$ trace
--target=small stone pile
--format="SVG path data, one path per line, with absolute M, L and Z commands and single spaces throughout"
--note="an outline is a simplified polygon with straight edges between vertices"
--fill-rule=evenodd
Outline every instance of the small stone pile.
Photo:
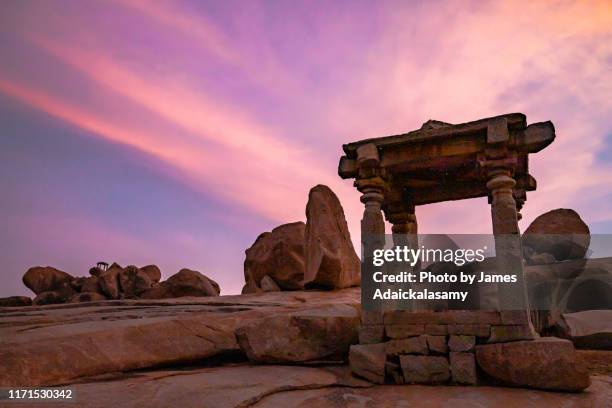
M 590 383 L 587 369 L 577 357 L 571 342 L 559 339 L 536 339 L 524 311 L 493 311 L 471 310 L 427 311 L 417 312 L 396 310 L 383 313 L 363 311 L 359 339 L 360 344 L 351 346 L 349 356 L 349 363 L 354 374 L 375 383 L 396 383 L 439 384 L 448 383 L 470 385 L 493 381 L 509 385 L 558 390 L 575 391 L 585 389 Z
M 13 297 L 0 299 L 0 306 L 26 306 L 32 304 L 39 305 L 96 301 L 111 299 L 155 299 L 172 298 L 186 296 L 218 296 L 220 292 L 219 284 L 197 271 L 184 268 L 161 283 L 161 270 L 155 265 L 150 265 L 139 267 L 132 265 L 121 267 L 118 263 L 114 263 L 106 270 L 96 267 L 91 268 L 89 277 L 75 277 L 70 274 L 50 266 L 37 266 L 28 269 L 23 277 L 24 284 L 37 295 L 33 300 L 27 297 Z

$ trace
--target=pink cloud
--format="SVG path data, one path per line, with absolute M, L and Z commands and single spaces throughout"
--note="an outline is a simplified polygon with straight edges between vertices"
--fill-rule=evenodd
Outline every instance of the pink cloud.
M 557 206 L 575 207 L 593 220 L 610 219 L 609 208 L 594 209 L 581 195 L 588 190 L 592 201 L 610 194 L 611 169 L 594 163 L 594 157 L 610 127 L 612 78 L 609 74 L 612 51 L 612 5 L 608 2 L 521 2 L 427 3 L 410 7 L 401 3 L 380 3 L 375 11 L 307 14 L 313 27 L 297 37 L 291 18 L 272 27 L 257 27 L 267 21 L 237 12 L 232 31 L 200 13 L 190 14 L 175 3 L 119 1 L 118 14 L 126 10 L 142 24 L 133 30 L 162 31 L 175 40 L 169 46 L 186 61 L 198 60 L 210 73 L 168 60 L 168 49 L 160 49 L 158 54 L 130 54 L 122 44 L 102 41 L 113 34 L 105 24 L 95 33 L 76 17 L 65 21 L 58 15 L 28 34 L 35 44 L 125 105 L 132 105 L 138 114 L 118 108 L 102 113 L 91 106 L 69 103 L 61 92 L 38 89 L 28 82 L 13 82 L 5 75 L 0 85 L 1 91 L 71 124 L 110 141 L 135 147 L 176 169 L 188 184 L 248 209 L 245 218 L 255 214 L 276 223 L 303 219 L 308 188 L 317 183 L 329 184 L 343 201 L 354 242 L 358 242 L 362 206 L 350 181 L 340 181 L 335 172 L 342 142 L 409 131 L 431 118 L 457 123 L 513 111 L 525 112 L 530 122 L 552 119 L 557 128 L 558 141 L 532 159 L 531 168 L 540 185 L 525 204 L 523 227 L 540 213 Z M 490 232 L 490 219 L 485 199 L 418 208 L 421 232 Z M 210 90 L 198 77 L 205 74 L 214 79 L 218 64 L 240 72 L 235 81 L 242 92 Z M 269 114 L 262 116 L 257 93 L 273 95 Z M 372 17 L 378 23 L 371 37 L 354 38 Z M 165 122 L 180 135 L 168 133 L 147 124 Z M 95 36 L 98 42 L 68 41 L 81 35 Z M 293 52 L 286 56 L 279 51 L 282 45 Z M 54 35 L 56 26 L 63 27 L 62 35 Z M 229 215 L 227 222 L 241 223 Z

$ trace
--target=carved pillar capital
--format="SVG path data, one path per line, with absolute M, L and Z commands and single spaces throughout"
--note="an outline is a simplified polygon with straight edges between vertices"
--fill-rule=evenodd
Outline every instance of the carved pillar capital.
M 403 212 L 398 212 L 387 214 L 387 219 L 392 225 L 392 234 L 417 234 L 417 219 L 414 211 L 414 207 Z
M 517 183 L 510 175 L 510 170 L 504 169 L 497 169 L 488 173 L 489 178 L 486 184 L 487 189 L 489 190 L 492 198 L 491 203 L 493 223 L 493 230 L 494 234 L 519 234 L 518 223 L 518 214 L 516 206 L 516 202 L 513 193 L 513 188 Z

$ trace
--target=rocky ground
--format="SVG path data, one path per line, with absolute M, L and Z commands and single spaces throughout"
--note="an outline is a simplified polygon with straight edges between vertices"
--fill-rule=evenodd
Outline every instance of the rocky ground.
M 609 352 L 587 352 L 587 361 L 592 373 L 592 385 L 583 393 L 561 393 L 488 386 L 475 387 L 399 385 L 375 385 L 352 376 L 339 350 L 354 339 L 359 319 L 359 287 L 335 291 L 273 292 L 247 295 L 149 300 L 121 300 L 42 306 L 0 308 L 0 386 L 42 385 L 47 386 L 67 385 L 74 389 L 77 402 L 67 406 L 101 407 L 106 406 L 195 406 L 199 407 L 278 406 L 356 407 L 367 406 L 564 406 L 595 407 L 612 406 L 612 366 Z M 337 338 L 336 346 L 316 340 Z M 255 364 L 256 359 L 268 364 Z

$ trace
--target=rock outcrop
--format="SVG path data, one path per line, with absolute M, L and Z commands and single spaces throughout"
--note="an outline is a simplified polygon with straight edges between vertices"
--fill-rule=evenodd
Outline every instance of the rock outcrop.
M 37 295 L 32 301 L 34 305 L 44 305 L 64 303 L 70 301 L 76 292 L 66 289 L 62 291 L 53 291 L 43 292 Z
M 478 365 L 487 375 L 508 385 L 519 386 L 548 390 L 567 391 L 580 391 L 586 389 L 590 384 L 589 374 L 584 362 L 577 356 L 571 341 L 554 338 L 542 338 L 532 341 L 520 341 L 476 346 L 476 357 Z
M 183 269 L 170 277 L 165 281 L 143 292 L 140 297 L 144 299 L 163 299 L 190 296 L 204 297 L 209 296 L 219 296 L 219 285 L 214 281 L 197 271 L 187 269 Z
M 45 267 L 37 266 L 28 269 L 23 277 L 23 284 L 38 295 L 44 292 L 50 292 L 59 289 L 72 281 L 74 277 L 67 273 L 58 269 L 48 266 Z
M 103 292 L 101 287 L 99 283 L 99 278 L 96 276 L 91 276 L 86 278 L 81 288 L 81 292 L 92 292 L 97 293 L 103 295 L 104 292 Z
M 0 307 L 13 307 L 28 306 L 32 305 L 32 299 L 28 297 L 24 296 L 10 296 L 12 297 L 8 297 L 0 298 Z
M 236 334 L 239 345 L 250 361 L 258 363 L 290 363 L 324 361 L 341 361 L 346 359 L 351 345 L 357 343 L 358 339 L 359 313 L 355 308 L 347 305 L 335 305 L 337 306 L 263 318 L 251 322 L 238 328 Z
M 309 345 L 305 339 L 293 345 L 291 336 L 282 342 L 285 352 L 300 351 L 304 357 L 309 349 L 330 357 L 345 348 L 343 336 L 352 336 L 358 323 L 359 291 L 354 288 L 335 292 L 277 292 L 263 293 L 257 297 L 236 295 L 230 296 L 159 300 L 114 300 L 82 307 L 79 303 L 43 307 L 3 308 L 0 312 L 0 386 L 31 386 L 61 384 L 89 376 L 164 366 L 183 364 L 189 365 L 211 357 L 233 359 L 242 355 L 235 336 L 236 329 L 252 321 L 289 314 L 303 315 L 294 320 L 295 324 L 311 324 L 310 328 L 306 326 L 291 326 L 289 330 L 311 332 L 311 338 L 320 345 Z M 270 341 L 287 331 L 287 326 L 279 326 L 277 331 L 268 331 Z M 354 329 L 346 329 L 349 322 Z
M 185 268 L 168 278 L 165 282 L 167 285 L 187 292 L 193 291 L 198 294 L 190 296 L 218 296 L 220 293 L 218 284 L 198 271 L 187 269 Z
M 304 282 L 309 287 L 318 287 L 328 289 L 337 289 L 360 285 L 360 261 L 354 249 L 350 236 L 343 209 L 337 197 L 329 187 L 322 185 L 317 185 L 310 190 L 308 202 L 306 208 L 306 216 L 307 220 L 305 232 L 305 265 Z
M 123 297 L 137 297 L 152 286 L 153 282 L 147 273 L 133 265 L 129 265 L 120 272 L 118 276 L 119 283 Z
M 561 315 L 581 312 L 612 309 L 612 257 L 559 261 L 547 264 L 526 266 L 525 272 L 530 303 L 533 309 L 532 320 L 538 331 L 543 334 L 560 333 L 557 328 L 564 324 L 560 319 Z
M 99 284 L 105 296 L 106 296 L 110 299 L 118 299 L 120 296 L 120 291 L 119 276 L 123 270 L 121 266 L 114 262 L 109 268 L 98 276 L 99 280 Z
M 297 290 L 303 288 L 304 268 L 304 242 L 305 224 L 301 222 L 294 222 L 276 227 L 272 231 L 260 234 L 252 246 L 245 251 L 246 256 L 244 264 L 245 286 L 242 293 L 255 293 L 260 286 L 262 279 L 266 276 L 270 276 L 282 290 Z
M 555 209 L 539 216 L 533 221 L 525 231 L 522 238 L 524 251 L 528 262 L 533 263 L 549 262 L 553 258 L 558 261 L 584 258 L 589 247 L 590 241 L 590 232 L 587 225 L 573 209 Z
M 124 268 L 116 262 L 105 269 L 94 267 L 89 270 L 90 276 L 82 277 L 74 277 L 53 267 L 32 267 L 24 275 L 23 280 L 27 287 L 38 295 L 32 300 L 27 298 L 30 304 L 43 305 L 66 303 L 89 302 L 106 300 L 133 299 L 143 298 L 150 299 L 163 299 L 188 296 L 217 296 L 221 293 L 218 283 L 197 271 L 183 269 L 160 284 L 161 276 L 161 271 L 158 266 L 151 264 L 140 268 L 131 264 Z M 0 306 L 23 306 L 22 301 L 14 297 L 5 300 Z M 268 291 L 274 282 L 268 282 Z
M 92 302 L 98 301 L 102 301 L 106 300 L 106 296 L 105 298 L 102 294 L 95 292 L 80 292 L 72 297 L 70 300 L 71 303 Z
M 262 291 L 266 292 L 281 291 L 281 289 L 272 278 L 267 275 L 265 276 L 264 276 L 260 282 L 260 284 Z
M 571 340 L 577 348 L 597 350 L 612 350 L 612 310 L 591 310 L 573 313 L 563 314 L 556 328 L 557 333 L 564 338 Z
M 156 265 L 150 264 L 152 265 L 147 265 L 140 268 L 143 272 L 147 274 L 149 278 L 153 283 L 158 283 L 161 279 L 161 272 L 160 268 Z
M 263 290 L 262 281 L 265 277 L 270 278 L 282 290 L 302 290 L 305 284 L 310 288 L 330 290 L 360 285 L 360 261 L 353 247 L 343 209 L 337 197 L 329 187 L 320 184 L 310 189 L 306 212 L 307 223 L 297 222 L 282 225 L 259 236 L 251 247 L 247 249 L 244 265 L 245 283 L 242 294 L 259 293 Z M 274 290 L 268 279 L 265 290 Z

